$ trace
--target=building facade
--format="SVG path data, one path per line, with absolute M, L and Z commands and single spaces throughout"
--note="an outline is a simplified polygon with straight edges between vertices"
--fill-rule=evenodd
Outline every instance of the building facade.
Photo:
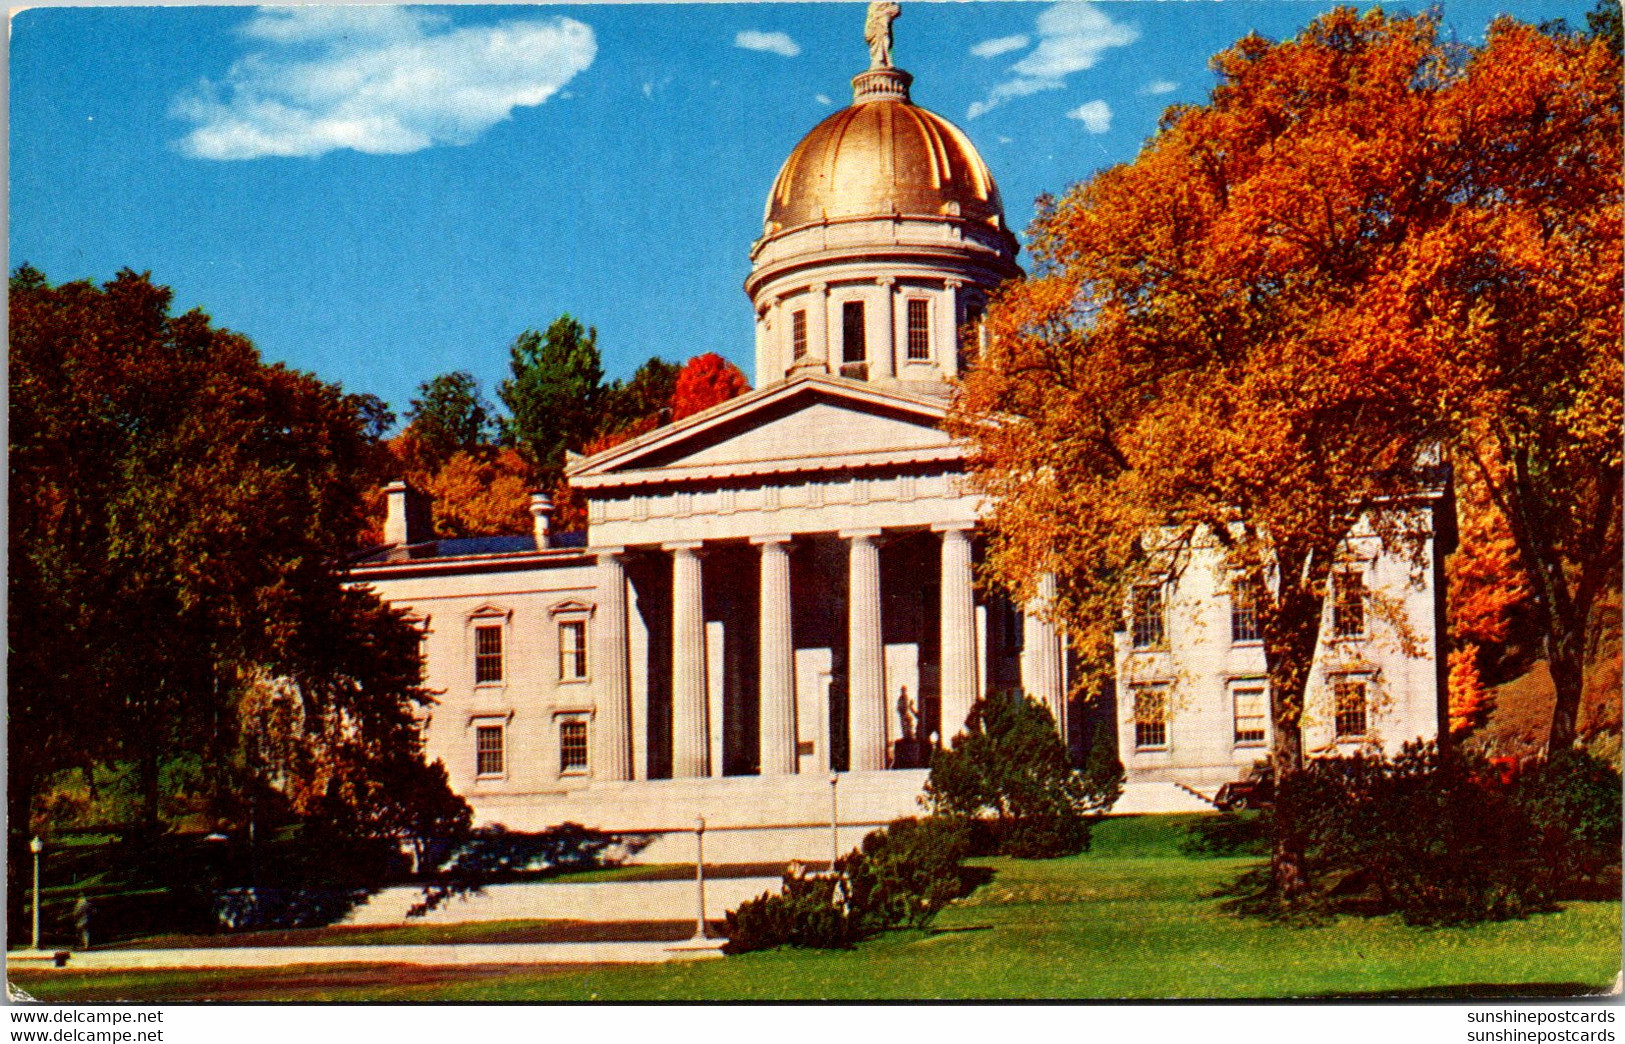
M 994 179 L 964 132 L 910 100 L 911 76 L 889 64 L 889 45 L 853 81 L 853 104 L 820 122 L 791 153 L 771 189 L 745 289 L 755 313 L 755 391 L 567 467 L 589 507 L 586 537 L 550 533 L 545 498 L 536 498 L 534 533 L 511 537 L 436 541 L 413 491 L 391 486 L 387 546 L 354 564 L 352 577 L 412 612 L 423 628 L 427 684 L 438 696 L 426 731 L 429 758 L 441 758 L 480 821 L 531 830 L 567 821 L 621 831 L 687 829 L 701 813 L 715 825 L 751 828 L 828 823 L 831 773 L 840 774 L 843 821 L 872 823 L 915 812 L 930 749 L 951 739 L 978 698 L 1020 690 L 1046 704 L 1066 731 L 1068 672 L 1063 640 L 1038 605 L 1016 606 L 974 584 L 980 499 L 962 485 L 966 449 L 941 430 L 952 388 L 990 292 L 1020 271 Z M 1172 779 L 1232 778 L 1256 756 L 1254 730 L 1222 716 L 1254 707 L 1236 686 L 1261 673 L 1240 642 L 1196 688 L 1173 683 L 1217 654 L 1169 614 L 1156 643 L 1140 646 L 1128 634 L 1119 661 L 1119 745 L 1132 778 L 1173 789 Z M 1407 693 L 1404 714 L 1370 720 L 1431 736 L 1438 724 L 1410 706 L 1437 700 L 1432 676 L 1383 662 L 1375 676 Z M 1182 585 L 1168 600 L 1219 607 L 1216 591 Z M 1152 700 L 1162 693 L 1162 741 L 1152 744 Z M 1431 600 L 1415 604 L 1432 635 Z

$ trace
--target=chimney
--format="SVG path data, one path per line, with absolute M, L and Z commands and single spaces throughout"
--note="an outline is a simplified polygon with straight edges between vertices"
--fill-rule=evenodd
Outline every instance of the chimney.
M 429 497 L 413 488 L 407 481 L 395 481 L 384 486 L 387 503 L 384 540 L 387 545 L 396 546 L 420 543 L 433 539 L 432 504 Z
M 533 518 L 534 535 L 538 551 L 548 548 L 549 527 L 553 506 L 551 498 L 545 493 L 538 492 L 530 495 L 530 511 Z

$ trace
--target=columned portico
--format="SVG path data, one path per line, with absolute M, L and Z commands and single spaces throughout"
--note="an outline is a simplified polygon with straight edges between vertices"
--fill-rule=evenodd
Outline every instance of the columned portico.
M 1056 579 L 1053 573 L 1045 573 L 1039 579 L 1037 596 L 1025 607 L 1023 635 L 1022 680 L 1025 694 L 1048 707 L 1063 736 L 1067 735 L 1065 720 L 1065 698 L 1060 636 L 1050 619 L 1056 594 Z
M 976 615 L 973 586 L 971 537 L 973 522 L 940 523 L 932 528 L 942 533 L 941 566 L 941 741 L 944 747 L 964 729 L 966 720 L 978 697 L 978 660 L 976 644 Z
M 875 771 L 887 768 L 886 710 L 879 549 L 880 530 L 841 531 L 840 536 L 849 542 L 848 631 L 849 769 L 855 771 Z
M 701 564 L 698 553 L 702 545 L 698 540 L 662 545 L 672 556 L 672 774 L 674 778 L 704 777 L 709 774 L 709 735 L 706 642 Z
M 599 604 L 593 660 L 598 674 L 598 690 L 596 731 L 600 753 L 595 771 L 597 778 L 609 780 L 631 780 L 633 776 L 627 613 L 626 577 L 621 548 L 602 549 L 597 555 Z
M 772 535 L 752 539 L 761 548 L 760 567 L 759 629 L 760 771 L 763 775 L 794 775 L 798 768 L 798 742 L 791 602 L 791 588 L 788 535 Z

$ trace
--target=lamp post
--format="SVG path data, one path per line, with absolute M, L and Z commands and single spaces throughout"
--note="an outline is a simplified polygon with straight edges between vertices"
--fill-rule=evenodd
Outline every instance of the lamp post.
M 838 824 L 838 802 L 837 798 L 838 782 L 838 774 L 832 770 L 829 780 L 831 788 L 831 843 L 830 872 L 834 873 L 839 855 Z
M 44 849 L 43 839 L 36 835 L 31 839 L 29 847 L 33 857 L 33 894 L 31 936 L 31 948 L 36 951 L 40 949 L 41 942 L 40 919 L 40 902 L 41 856 Z
M 705 821 L 703 816 L 697 816 L 695 829 L 696 847 L 696 924 L 694 940 L 701 941 L 708 939 L 706 924 L 703 842 Z

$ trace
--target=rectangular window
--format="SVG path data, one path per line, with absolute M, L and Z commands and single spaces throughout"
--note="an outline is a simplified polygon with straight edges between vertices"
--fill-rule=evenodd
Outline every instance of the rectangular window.
M 793 358 L 800 359 L 806 356 L 808 345 L 808 337 L 807 314 L 805 310 L 797 310 L 792 313 L 792 340 Z
M 1133 647 L 1139 649 L 1160 647 L 1164 644 L 1165 636 L 1163 613 L 1163 594 L 1161 585 L 1143 585 L 1134 587 L 1131 598 L 1131 634 Z
M 929 301 L 922 299 L 910 299 L 907 303 L 907 359 L 916 361 L 929 360 L 931 356 L 930 345 Z
M 1364 591 L 1362 574 L 1351 571 L 1334 573 L 1333 614 L 1333 633 L 1336 638 L 1361 638 L 1365 632 Z
M 1257 642 L 1263 640 L 1258 610 L 1261 593 L 1261 586 L 1258 581 L 1237 576 L 1233 579 L 1231 590 L 1231 626 L 1233 643 Z
M 503 653 L 502 649 L 503 627 L 499 625 L 480 625 L 475 628 L 475 684 L 484 684 L 501 682 L 503 678 Z
M 1163 748 L 1167 746 L 1167 685 L 1137 685 L 1132 687 L 1135 719 L 1135 745 L 1137 749 L 1148 749 Z
M 960 331 L 959 350 L 962 363 L 975 355 L 981 344 L 983 330 L 984 310 L 980 304 L 973 304 L 966 307 L 965 322 Z
M 1367 683 L 1363 678 L 1343 677 L 1334 680 L 1334 735 L 1339 741 L 1364 737 L 1367 731 Z
M 478 776 L 500 776 L 504 774 L 504 727 L 500 725 L 481 725 L 476 727 L 476 772 Z
M 588 676 L 588 660 L 586 638 L 586 621 L 581 620 L 563 621 L 559 624 L 559 675 L 561 680 L 568 681 L 585 680 Z
M 842 304 L 843 358 L 844 363 L 857 363 L 866 361 L 866 326 L 864 301 L 849 301 Z
M 1233 686 L 1234 742 L 1235 746 L 1259 746 L 1265 743 L 1267 735 L 1267 708 L 1266 689 L 1262 684 L 1249 684 Z
M 588 725 L 584 718 L 571 717 L 559 719 L 560 769 L 561 774 L 586 772 L 589 764 Z

